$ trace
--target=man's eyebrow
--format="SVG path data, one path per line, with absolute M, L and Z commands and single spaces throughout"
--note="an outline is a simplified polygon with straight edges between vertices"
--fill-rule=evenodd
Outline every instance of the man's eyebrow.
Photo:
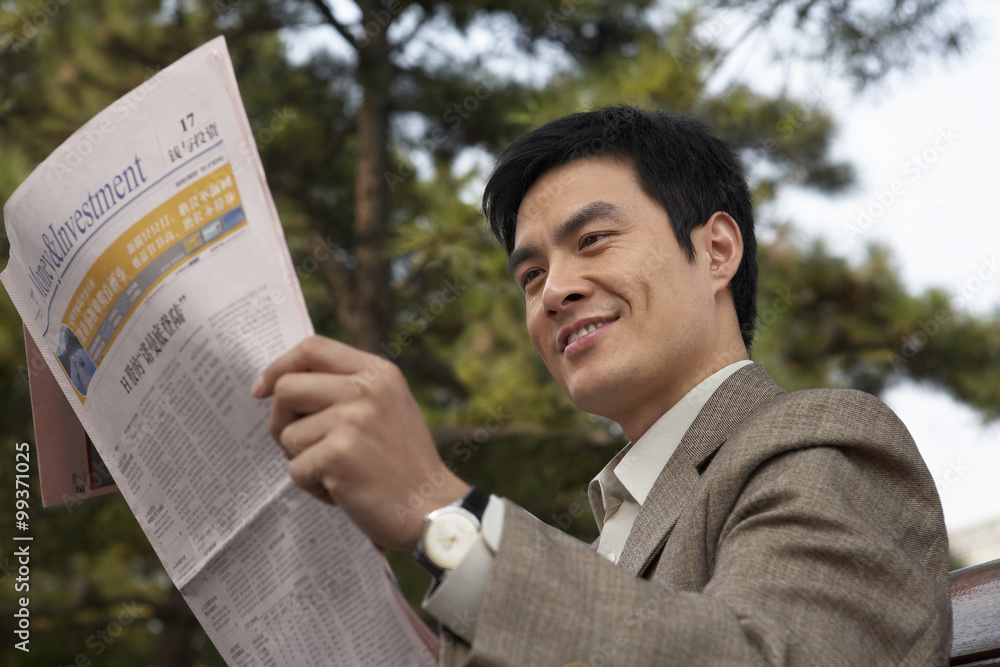
M 586 205 L 569 218 L 559 225 L 553 233 L 553 239 L 556 245 L 562 244 L 582 227 L 597 218 L 615 216 L 620 212 L 613 203 L 598 201 Z M 528 245 L 514 249 L 508 258 L 508 272 L 513 276 L 517 266 L 540 253 L 535 245 Z
M 555 230 L 553 237 L 556 244 L 561 244 L 591 221 L 598 218 L 615 216 L 618 212 L 618 208 L 613 204 L 601 200 L 587 205 L 578 211 L 571 217 L 565 221 Z
M 511 253 L 508 260 L 507 266 L 509 274 L 513 277 L 517 266 L 538 255 L 539 251 L 537 247 L 533 245 L 528 245 L 516 248 Z

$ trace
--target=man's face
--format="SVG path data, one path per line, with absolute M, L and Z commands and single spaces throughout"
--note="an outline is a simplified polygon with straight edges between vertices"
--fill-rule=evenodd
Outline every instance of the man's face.
M 525 294 L 527 328 L 532 342 L 557 382 L 579 408 L 617 420 L 630 438 L 635 438 L 699 381 L 712 347 L 714 292 L 707 268 L 708 254 L 703 251 L 705 226 L 694 229 L 695 260 L 692 264 L 676 241 L 666 212 L 639 187 L 632 166 L 609 156 L 577 160 L 545 173 L 527 192 L 519 209 L 511 265 L 512 275 Z

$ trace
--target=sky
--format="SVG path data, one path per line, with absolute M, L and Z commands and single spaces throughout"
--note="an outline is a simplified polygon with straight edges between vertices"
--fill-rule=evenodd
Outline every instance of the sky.
M 1000 187 L 997 163 L 1000 143 L 1000 1 L 976 0 L 964 3 L 977 34 L 967 53 L 942 62 L 927 58 L 913 71 L 894 78 L 878 89 L 857 94 L 842 85 L 812 82 L 799 91 L 821 98 L 840 126 L 833 155 L 851 162 L 857 171 L 857 186 L 838 198 L 792 190 L 782 194 L 772 213 L 792 221 L 803 234 L 823 237 L 836 254 L 861 260 L 865 242 L 877 241 L 889 246 L 906 285 L 917 292 L 934 286 L 946 290 L 964 307 L 980 314 L 1000 310 L 1000 219 L 994 199 Z M 1000 465 L 1000 422 L 985 426 L 978 414 L 938 391 L 909 382 L 893 388 L 881 397 L 907 424 L 936 481 L 950 531 L 1000 515 L 1000 500 L 996 480 Z

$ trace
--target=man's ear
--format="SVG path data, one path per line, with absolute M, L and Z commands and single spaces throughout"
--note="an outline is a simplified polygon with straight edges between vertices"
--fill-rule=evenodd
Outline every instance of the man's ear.
M 727 287 L 738 269 L 743 256 L 743 240 L 738 224 L 728 213 L 718 211 L 713 214 L 704 225 L 708 238 L 709 269 L 714 289 L 716 294 Z

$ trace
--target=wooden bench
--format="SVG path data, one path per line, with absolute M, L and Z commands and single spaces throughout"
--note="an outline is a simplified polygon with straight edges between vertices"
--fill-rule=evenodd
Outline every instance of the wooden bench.
M 950 581 L 954 620 L 953 644 L 950 664 L 972 667 L 1000 666 L 1000 559 L 991 562 L 954 571 L 949 575 Z

